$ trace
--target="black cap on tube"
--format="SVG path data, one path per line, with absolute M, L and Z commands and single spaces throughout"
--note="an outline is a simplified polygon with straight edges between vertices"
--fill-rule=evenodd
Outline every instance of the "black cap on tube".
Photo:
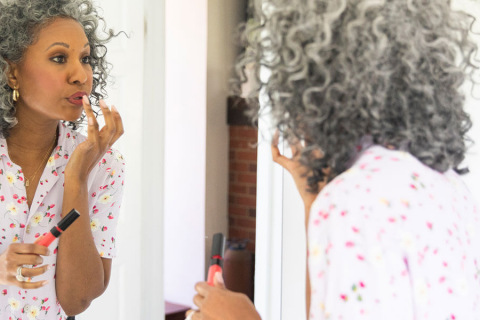
M 222 233 L 216 233 L 218 234 L 214 234 L 212 244 L 212 249 L 210 265 L 212 265 L 216 264 L 222 266 L 223 266 L 223 260 L 225 244 L 225 239 Z
M 212 257 L 215 256 L 221 256 L 223 259 L 225 245 L 225 241 L 224 237 L 222 233 L 216 233 L 215 235 L 214 233 L 212 244 Z
M 79 212 L 74 209 L 73 209 L 58 223 L 58 227 L 63 231 L 64 231 L 80 216 Z

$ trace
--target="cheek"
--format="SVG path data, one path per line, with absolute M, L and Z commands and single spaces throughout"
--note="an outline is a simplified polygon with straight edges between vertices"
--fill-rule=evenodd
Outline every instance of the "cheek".
M 58 74 L 53 74 L 45 70 L 41 70 L 37 69 L 30 72 L 28 74 L 24 88 L 24 94 L 29 96 L 33 96 L 38 99 L 41 95 L 48 99 L 49 96 L 54 97 L 53 92 L 61 88 L 62 83 L 62 79 L 59 78 Z
M 92 90 L 93 86 L 93 73 L 91 70 L 88 74 L 87 83 L 88 89 L 88 93 L 90 94 Z

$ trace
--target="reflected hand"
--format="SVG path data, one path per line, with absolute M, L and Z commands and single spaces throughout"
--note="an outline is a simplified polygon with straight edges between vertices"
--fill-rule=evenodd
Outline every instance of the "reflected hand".
M 253 304 L 247 296 L 243 294 L 230 291 L 225 288 L 221 272 L 216 272 L 214 279 L 214 286 L 209 286 L 207 282 L 200 282 L 196 284 L 195 289 L 197 292 L 193 300 L 198 309 L 197 311 L 189 310 L 186 314 L 188 319 L 197 320 L 257 320 L 261 319 Z
M 319 193 L 313 193 L 309 191 L 308 180 L 309 169 L 300 162 L 300 158 L 303 147 L 299 140 L 297 144 L 289 146 L 292 152 L 292 158 L 289 158 L 281 154 L 278 147 L 279 141 L 279 132 L 276 131 L 272 140 L 271 149 L 273 161 L 279 164 L 290 173 L 296 185 L 296 187 L 301 197 L 305 207 L 306 217 L 306 223 L 308 220 L 308 216 L 311 206 Z M 320 191 L 326 184 L 326 179 L 318 184 L 318 190 Z M 321 153 L 317 152 L 316 156 L 321 157 Z M 328 175 L 328 168 L 323 172 Z
M 87 140 L 79 144 L 71 156 L 65 170 L 65 176 L 72 176 L 78 179 L 86 179 L 93 168 L 97 165 L 101 158 L 119 138 L 125 132 L 120 114 L 114 106 L 110 109 L 103 100 L 100 100 L 100 105 L 105 121 L 105 126 L 100 129 L 91 106 L 86 95 L 83 98 L 83 105 L 88 121 L 88 135 Z
M 48 248 L 37 244 L 17 243 L 11 243 L 8 247 L 0 256 L 0 285 L 11 285 L 26 289 L 34 289 L 42 287 L 48 283 L 48 281 L 37 281 L 39 282 L 21 281 L 17 280 L 17 268 L 26 265 L 39 265 L 43 263 L 43 259 L 41 255 L 45 256 L 50 255 Z M 48 264 L 43 266 L 31 268 L 25 267 L 21 268 L 21 274 L 26 278 L 30 278 L 44 274 L 49 268 Z

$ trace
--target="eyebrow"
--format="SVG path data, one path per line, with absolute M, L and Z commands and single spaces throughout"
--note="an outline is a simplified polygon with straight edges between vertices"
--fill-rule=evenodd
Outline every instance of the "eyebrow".
M 70 48 L 70 45 L 66 43 L 62 42 L 56 42 L 52 44 L 44 51 L 46 51 L 52 47 L 55 46 L 62 46 L 68 49 Z M 89 42 L 87 42 L 84 46 L 84 48 L 88 46 L 89 46 Z

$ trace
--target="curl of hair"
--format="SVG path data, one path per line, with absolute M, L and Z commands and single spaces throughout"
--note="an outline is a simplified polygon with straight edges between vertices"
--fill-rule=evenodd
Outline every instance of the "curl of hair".
M 93 104 L 98 104 L 99 100 L 106 97 L 106 88 L 110 67 L 106 59 L 107 49 L 104 45 L 116 35 L 111 29 L 107 30 L 103 18 L 99 16 L 98 12 L 90 0 L 0 0 L 0 135 L 7 137 L 11 128 L 16 125 L 17 121 L 15 116 L 16 110 L 12 97 L 12 89 L 8 84 L 8 63 L 20 63 L 27 48 L 35 42 L 39 31 L 57 18 L 69 18 L 81 23 L 89 42 L 91 51 L 91 64 L 93 72 L 93 84 L 91 98 Z M 84 117 L 83 115 L 77 122 L 69 122 L 70 126 L 75 130 Z
M 463 110 L 464 96 L 460 87 L 469 76 L 473 82 L 473 75 L 478 69 L 475 59 L 478 46 L 469 38 L 474 18 L 465 13 L 451 10 L 449 0 L 426 1 L 422 0 L 268 0 L 256 5 L 254 19 L 243 26 L 242 43 L 246 48 L 236 63 L 237 76 L 233 85 L 234 93 L 239 94 L 246 79 L 245 67 L 253 63 L 254 87 L 247 96 L 255 118 L 266 112 L 273 115 L 274 124 L 291 144 L 303 139 L 308 146 L 302 151 L 301 160 L 310 170 L 309 185 L 313 192 L 325 177 L 321 169 L 330 168 L 329 180 L 346 170 L 360 140 L 369 135 L 376 144 L 404 148 L 426 165 L 440 172 L 453 168 L 457 170 L 465 155 L 468 139 L 465 133 L 472 127 L 469 115 Z M 261 70 L 269 73 L 268 77 L 260 76 Z M 313 157 L 322 150 L 323 158 Z

